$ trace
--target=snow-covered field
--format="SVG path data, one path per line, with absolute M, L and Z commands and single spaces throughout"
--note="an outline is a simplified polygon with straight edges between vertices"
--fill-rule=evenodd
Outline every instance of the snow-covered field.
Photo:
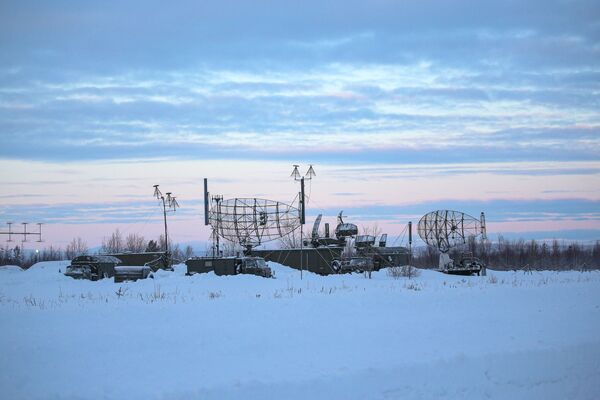
M 185 265 L 178 266 L 175 272 L 158 272 L 154 279 L 129 283 L 76 281 L 59 274 L 69 262 L 38 263 L 28 271 L 0 267 L 0 399 L 396 399 L 429 398 L 564 399 L 600 399 L 600 272 L 488 272 L 488 277 L 457 277 L 424 270 L 419 277 L 394 279 L 381 270 L 370 281 L 360 274 L 323 277 L 305 273 L 301 282 L 299 272 L 271 263 L 277 279 L 266 279 L 253 276 L 216 277 L 212 274 L 184 277 Z

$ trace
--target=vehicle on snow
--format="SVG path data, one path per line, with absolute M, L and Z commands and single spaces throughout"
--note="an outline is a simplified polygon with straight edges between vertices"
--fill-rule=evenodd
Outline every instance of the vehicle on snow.
M 133 281 L 153 277 L 151 266 L 145 265 L 139 266 L 125 265 L 121 259 L 114 256 L 104 255 L 83 255 L 74 258 L 66 269 L 64 275 L 77 279 L 85 279 L 95 281 L 106 278 L 114 278 L 114 282 Z
M 439 271 L 449 274 L 458 275 L 485 275 L 486 271 L 485 264 L 479 259 L 469 252 L 462 252 L 459 257 L 456 257 L 457 261 L 452 260 L 449 255 L 443 253 L 439 260 L 446 260 L 443 262 L 441 261 Z
M 185 263 L 187 267 L 187 275 L 192 275 L 198 273 L 205 273 L 213 271 L 217 275 L 221 276 L 226 275 L 250 274 L 269 278 L 273 276 L 271 268 L 268 267 L 265 261 L 262 257 L 245 257 L 195 257 L 188 259 Z
M 113 277 L 115 273 L 115 268 L 121 264 L 121 260 L 113 256 L 95 255 L 83 255 L 74 258 L 66 269 L 64 275 L 77 279 L 86 279 L 94 281 L 105 278 Z

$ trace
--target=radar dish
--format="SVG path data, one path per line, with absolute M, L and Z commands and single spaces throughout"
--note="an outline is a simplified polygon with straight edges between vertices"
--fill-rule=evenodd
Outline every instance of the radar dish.
M 228 240 L 243 246 L 256 246 L 266 242 L 280 238 L 292 232 L 300 226 L 299 209 L 287 204 L 271 200 L 252 198 L 234 198 L 220 201 L 213 205 L 209 213 L 209 222 L 218 235 Z
M 446 252 L 451 248 L 466 243 L 469 236 L 477 236 L 484 232 L 480 220 L 461 212 L 448 210 L 437 210 L 425 214 L 420 220 L 418 224 L 418 233 L 422 240 L 429 245 L 435 247 L 442 252 Z

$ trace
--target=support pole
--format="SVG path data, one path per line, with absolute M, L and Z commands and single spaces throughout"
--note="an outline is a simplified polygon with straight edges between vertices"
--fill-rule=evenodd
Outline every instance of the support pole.
M 205 226 L 210 224 L 209 223 L 209 200 L 207 182 L 207 178 L 204 178 L 204 213 L 205 217 L 204 221 Z
M 301 267 L 300 272 L 301 270 L 301 281 L 303 278 L 303 237 L 303 226 L 301 223 L 300 230 L 300 234 L 301 232 L 300 238 L 301 242 L 300 247 L 300 253 Z
M 408 226 L 409 244 L 409 266 L 412 265 L 412 221 L 409 221 Z
M 305 224 L 305 192 L 304 177 L 302 177 L 301 180 L 301 222 L 300 220 L 301 225 Z
M 161 197 L 163 204 L 164 225 L 165 235 L 165 252 L 167 253 L 169 252 L 168 245 L 168 236 L 167 223 L 166 210 L 166 206 L 164 196 L 161 196 Z
M 215 231 L 216 241 L 216 245 L 217 257 L 220 257 L 221 255 L 219 239 L 219 236 L 217 231 Z
M 485 216 L 484 212 L 481 212 L 480 217 L 481 234 L 483 239 L 487 239 L 486 225 Z
M 303 278 L 303 269 L 304 265 L 303 256 L 303 226 L 305 222 L 305 193 L 304 176 L 300 180 L 301 185 L 300 200 L 300 241 L 301 241 L 300 245 L 301 277 L 301 281 Z

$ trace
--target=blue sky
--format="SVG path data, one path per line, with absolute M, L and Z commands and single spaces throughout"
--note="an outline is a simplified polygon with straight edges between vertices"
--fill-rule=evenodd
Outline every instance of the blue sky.
M 151 184 L 164 182 L 180 195 L 182 211 L 174 220 L 183 240 L 204 240 L 207 233 L 199 224 L 201 179 L 208 176 L 218 190 L 231 196 L 260 196 L 279 200 L 292 199 L 296 188 L 286 180 L 292 163 L 315 164 L 321 184 L 315 181 L 313 213 L 344 208 L 366 222 L 374 221 L 391 230 L 433 208 L 456 208 L 476 215 L 483 209 L 499 233 L 541 237 L 569 231 L 568 238 L 600 239 L 600 4 L 590 1 L 470 2 L 385 1 L 221 2 L 16 2 L 1 3 L 0 9 L 0 219 L 48 222 L 50 239 L 62 244 L 75 233 L 95 244 L 115 227 L 154 220 Z M 159 232 L 151 223 L 147 235 Z

